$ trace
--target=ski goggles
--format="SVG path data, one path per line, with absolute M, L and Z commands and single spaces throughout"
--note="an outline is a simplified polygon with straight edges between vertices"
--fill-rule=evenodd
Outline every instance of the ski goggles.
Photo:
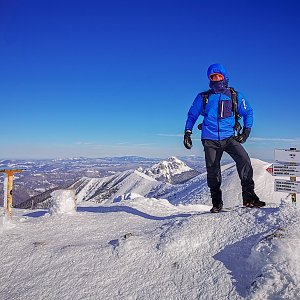
M 222 74 L 218 73 L 212 73 L 209 77 L 211 81 L 220 81 L 224 80 L 224 76 Z

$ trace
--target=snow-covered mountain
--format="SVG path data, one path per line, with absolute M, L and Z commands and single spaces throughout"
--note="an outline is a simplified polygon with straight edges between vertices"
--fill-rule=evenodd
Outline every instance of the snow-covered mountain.
M 138 168 L 138 170 L 131 170 L 120 172 L 108 177 L 100 178 L 82 178 L 73 184 L 69 189 L 76 189 L 76 192 L 78 201 L 85 201 L 90 200 L 101 203 L 110 203 L 124 194 L 137 194 L 141 196 L 148 197 L 160 198 L 168 191 L 172 191 L 175 185 L 168 182 L 174 183 L 174 178 L 180 178 L 175 176 L 181 176 L 180 181 L 185 182 L 192 177 L 194 177 L 199 173 L 190 168 L 186 164 L 175 157 L 170 157 L 169 159 L 153 165 L 152 167 L 146 169 Z
M 151 176 L 137 170 L 128 170 L 123 172 L 119 172 L 107 177 L 99 178 L 94 178 L 84 177 L 78 180 L 68 188 L 75 190 L 79 202 L 89 200 L 100 203 L 112 203 L 117 199 L 128 199 L 134 194 L 144 197 L 153 198 L 164 198 L 176 205 L 181 204 L 200 204 L 211 205 L 210 193 L 206 181 L 206 173 L 200 174 L 181 184 L 171 184 L 167 182 L 157 180 Z M 252 159 L 252 163 L 254 172 L 255 189 L 259 197 L 264 201 L 278 202 L 284 195 L 283 193 L 274 193 L 274 178 L 265 170 L 269 165 L 269 163 L 256 159 Z M 239 177 L 234 163 L 230 163 L 222 167 L 222 187 L 224 206 L 229 207 L 242 203 L 241 189 Z M 179 171 L 179 175 L 190 172 L 189 168 L 176 159 L 171 159 L 167 165 L 179 165 L 183 168 L 173 169 L 168 167 L 160 169 L 167 172 L 162 174 L 172 175 Z M 44 193 L 45 197 L 40 199 L 41 204 L 34 207 L 48 207 L 49 203 L 50 192 Z M 158 166 L 165 166 L 164 162 L 161 164 L 156 164 L 148 169 L 154 172 L 148 174 L 155 174 L 155 170 L 159 170 Z M 29 205 L 33 204 L 28 200 Z M 182 170 L 188 170 L 181 173 Z M 132 194 L 129 198 L 128 194 Z
M 127 193 L 135 193 L 147 197 L 151 193 L 157 194 L 154 191 L 158 191 L 166 186 L 168 187 L 170 185 L 167 183 L 158 181 L 147 175 L 143 173 L 136 170 L 127 170 L 129 171 L 120 172 L 110 176 L 102 178 L 82 178 L 69 187 L 71 189 L 75 189 L 78 201 L 84 201 L 91 200 L 95 202 L 104 203 L 109 203 L 113 202 L 115 198 Z
M 140 171 L 153 178 L 157 180 L 172 183 L 181 183 L 186 181 L 194 177 L 199 174 L 199 173 L 188 166 L 182 161 L 177 158 L 173 156 L 156 164 L 155 164 L 149 168 L 143 169 L 141 167 Z
M 126 193 L 136 193 L 148 197 L 159 197 L 165 192 L 163 191 L 172 189 L 170 184 L 167 183 L 185 182 L 199 174 L 200 173 L 188 167 L 185 163 L 174 157 L 168 158 L 168 160 L 155 164 L 148 168 L 142 167 L 138 167 L 136 170 L 132 169 L 113 173 L 113 175 L 102 177 L 97 177 L 85 176 L 68 185 L 63 187 L 64 188 L 75 189 L 79 201 L 84 201 L 91 200 L 98 202 L 111 202 L 117 197 Z M 49 206 L 50 195 L 52 191 L 60 187 L 56 187 L 48 190 L 29 199 L 16 206 L 22 208 L 32 208 L 36 207 L 41 208 Z
M 206 173 L 201 174 L 182 184 L 171 184 L 157 180 L 137 170 L 128 170 L 130 171 L 121 172 L 105 178 L 83 178 L 79 180 L 71 187 L 76 189 L 77 196 L 79 201 L 93 200 L 97 202 L 112 203 L 116 198 L 121 199 L 123 194 L 125 199 L 132 198 L 128 194 L 132 193 L 140 196 L 152 198 L 164 198 L 176 205 L 181 204 L 200 204 L 211 205 L 210 193 L 206 181 Z M 265 201 L 278 202 L 286 194 L 274 192 L 274 178 L 265 170 L 269 165 L 269 163 L 256 159 L 251 159 L 252 163 L 256 188 L 255 189 L 259 197 Z M 240 182 L 236 168 L 235 163 L 230 163 L 222 167 L 222 187 L 224 206 L 229 207 L 243 203 L 242 199 Z M 159 163 L 150 168 L 150 170 L 157 170 L 154 166 L 160 166 Z M 168 168 L 162 170 L 170 170 Z M 182 169 L 185 169 L 184 164 Z
M 131 156 L 123 157 L 89 158 L 82 157 L 59 159 L 33 160 L 4 160 L 0 158 L 0 169 L 22 169 L 23 173 L 19 173 L 14 176 L 14 189 L 13 202 L 14 206 L 31 207 L 31 203 L 48 198 L 52 190 L 61 188 L 65 188 L 73 183 L 82 177 L 97 178 L 108 176 L 117 172 L 122 172 L 131 169 L 137 169 L 138 167 L 147 168 L 161 160 L 154 158 L 147 158 Z M 0 175 L 0 194 L 3 193 L 3 186 L 4 174 Z M 0 206 L 3 206 L 3 197 L 0 197 Z

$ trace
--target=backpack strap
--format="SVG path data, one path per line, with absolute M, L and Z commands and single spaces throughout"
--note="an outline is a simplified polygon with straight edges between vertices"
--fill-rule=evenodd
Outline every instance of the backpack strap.
M 211 93 L 211 91 L 209 90 L 206 91 L 201 93 L 203 104 L 202 113 L 204 116 L 206 106 L 208 102 L 209 97 Z
M 237 132 L 238 135 L 240 135 L 240 132 L 242 128 L 240 124 L 239 120 L 241 117 L 238 112 L 238 108 L 237 93 L 238 93 L 233 87 L 229 87 L 231 93 L 232 105 L 232 110 L 235 117 L 235 123 L 234 128 Z
M 202 106 L 202 110 L 201 114 L 203 117 L 205 113 L 205 109 L 208 102 L 209 97 L 211 93 L 211 91 L 209 90 L 206 91 L 201 93 L 202 101 L 203 105 Z M 197 128 L 200 130 L 202 130 L 202 123 L 198 124 Z

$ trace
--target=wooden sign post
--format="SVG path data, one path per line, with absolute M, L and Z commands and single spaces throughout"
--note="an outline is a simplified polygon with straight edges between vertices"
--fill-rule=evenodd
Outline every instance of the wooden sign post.
M 0 172 L 6 173 L 7 177 L 8 175 L 7 187 L 6 196 L 7 194 L 7 199 L 5 199 L 4 203 L 6 203 L 5 208 L 5 215 L 11 219 L 12 217 L 12 213 L 13 189 L 13 177 L 14 173 L 22 172 L 22 170 L 0 170 Z

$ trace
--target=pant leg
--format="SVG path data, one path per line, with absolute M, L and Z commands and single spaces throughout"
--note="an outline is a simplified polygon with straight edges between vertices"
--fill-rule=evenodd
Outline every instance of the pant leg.
M 209 140 L 202 140 L 204 148 L 206 165 L 207 175 L 207 183 L 210 190 L 213 206 L 217 205 L 222 203 L 222 193 L 220 188 L 222 180 L 221 173 L 220 161 L 223 153 L 223 151 L 219 143 L 220 142 Z
M 254 191 L 253 170 L 250 159 L 248 154 L 242 145 L 233 138 L 229 138 L 223 150 L 228 153 L 233 159 L 235 161 L 239 177 L 241 181 L 243 202 L 246 202 L 250 200 L 259 200 L 258 196 L 256 195 Z

